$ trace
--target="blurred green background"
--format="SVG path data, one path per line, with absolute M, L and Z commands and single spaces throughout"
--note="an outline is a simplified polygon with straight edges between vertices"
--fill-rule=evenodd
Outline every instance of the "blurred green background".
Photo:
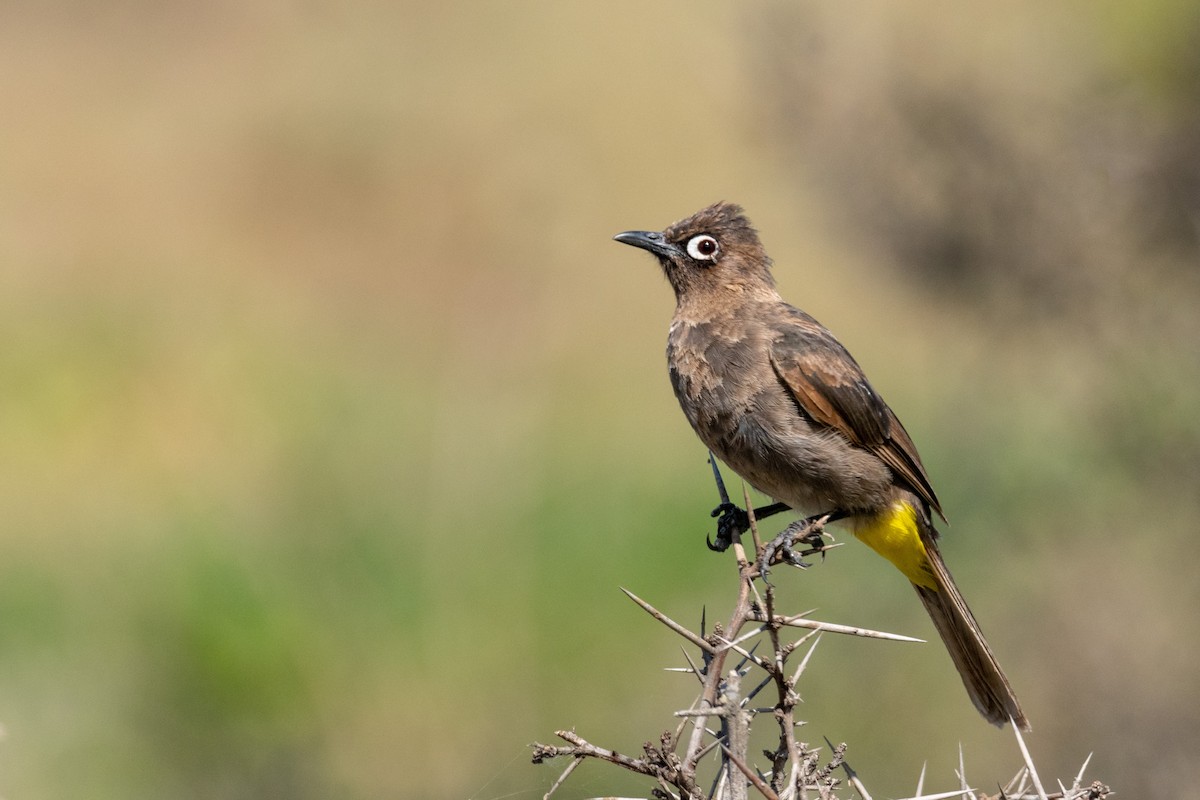
M 838 332 L 913 433 L 951 520 L 944 551 L 1016 686 L 1035 728 L 1028 740 L 1045 778 L 1070 777 L 1093 750 L 1092 771 L 1128 796 L 1175 796 L 1200 779 L 1200 584 L 1193 575 L 1200 500 L 1200 8 L 1183 2 L 947 3 L 613 3 L 49 2 L 0 9 L 0 337 L 3 523 L 0 538 L 0 791 L 5 797 L 214 798 L 541 797 L 561 766 L 530 767 L 526 745 L 566 726 L 600 744 L 637 752 L 692 696 L 675 639 L 619 594 L 623 585 L 685 622 L 726 616 L 733 593 L 732 562 L 702 547 L 715 497 L 703 453 L 671 398 L 662 356 L 672 297 L 651 258 L 609 240 L 620 229 L 659 228 L 719 198 L 744 203 L 775 259 L 781 292 Z M 807 741 L 848 741 L 850 760 L 877 797 L 910 794 L 926 760 L 929 790 L 953 788 L 960 742 L 972 784 L 988 790 L 1020 764 L 1012 738 L 978 719 L 941 648 L 826 639 L 803 686 Z M 832 620 L 933 637 L 911 589 L 869 550 L 852 544 L 809 573 L 779 578 L 785 603 Z M 563 797 L 650 790 L 592 763 L 575 774 Z

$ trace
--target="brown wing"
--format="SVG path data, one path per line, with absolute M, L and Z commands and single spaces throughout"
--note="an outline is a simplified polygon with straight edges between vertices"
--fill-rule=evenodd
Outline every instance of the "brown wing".
M 802 311 L 789 307 L 787 322 L 772 345 L 771 360 L 777 376 L 801 409 L 813 422 L 837 430 L 853 444 L 871 451 L 887 464 L 897 476 L 945 519 L 913 442 L 894 413 L 873 389 L 856 361 L 828 330 Z

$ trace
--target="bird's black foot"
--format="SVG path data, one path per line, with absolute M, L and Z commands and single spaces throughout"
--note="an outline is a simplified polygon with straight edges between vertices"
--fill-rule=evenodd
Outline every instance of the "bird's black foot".
M 801 556 L 819 553 L 824 554 L 824 525 L 843 516 L 838 511 L 797 520 L 788 525 L 778 536 L 765 546 L 760 555 L 758 565 L 760 573 L 765 582 L 771 564 L 778 556 L 781 563 L 787 563 L 803 569 L 808 568 L 811 564 L 802 560 Z M 798 542 L 808 546 L 801 553 L 797 554 L 793 548 Z
M 709 549 L 718 552 L 722 552 L 728 548 L 735 537 L 739 536 L 750 529 L 750 515 L 744 510 L 730 502 L 724 502 L 713 510 L 711 516 L 718 518 L 718 534 L 715 542 L 710 539 L 706 539 Z M 785 503 L 775 503 L 770 505 L 754 509 L 753 515 L 755 520 L 760 520 L 790 509 Z
M 713 510 L 711 516 L 717 518 L 717 537 L 715 542 L 706 536 L 706 542 L 709 549 L 716 552 L 724 552 L 732 543 L 734 538 L 749 530 L 750 524 L 748 512 L 730 502 L 724 502 Z

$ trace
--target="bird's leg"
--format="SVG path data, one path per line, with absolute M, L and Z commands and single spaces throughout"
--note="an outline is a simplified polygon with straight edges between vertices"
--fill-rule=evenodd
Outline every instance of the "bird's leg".
M 706 539 L 709 549 L 718 552 L 722 552 L 728 548 L 735 537 L 749 530 L 750 524 L 750 514 L 731 502 L 725 501 L 712 511 L 711 516 L 718 518 L 718 534 L 715 542 L 710 539 Z M 753 510 L 754 520 L 761 520 L 791 508 L 783 503 L 774 503 Z
M 706 536 L 706 542 L 709 549 L 716 552 L 724 552 L 732 543 L 734 538 L 750 529 L 750 518 L 746 511 L 731 502 L 715 458 L 711 450 L 709 450 L 708 459 L 711 466 L 721 502 L 719 506 L 712 512 L 711 517 L 718 517 L 718 536 L 715 542 Z M 755 519 L 762 519 L 789 508 L 786 504 L 776 503 L 754 511 Z
M 785 562 L 803 569 L 812 565 L 803 561 L 800 556 L 823 551 L 825 546 L 823 538 L 824 526 L 829 523 L 848 516 L 844 511 L 837 510 L 797 520 L 787 526 L 778 536 L 765 546 L 760 555 L 758 564 L 760 573 L 765 582 L 772 561 L 779 554 L 781 562 Z M 801 554 L 794 553 L 793 546 L 797 541 L 808 545 L 809 549 Z

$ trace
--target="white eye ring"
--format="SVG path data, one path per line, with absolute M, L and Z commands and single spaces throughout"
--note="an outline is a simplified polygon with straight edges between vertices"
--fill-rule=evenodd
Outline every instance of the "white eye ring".
M 706 234 L 701 234 L 691 238 L 687 243 L 686 247 L 686 251 L 690 257 L 698 261 L 715 261 L 719 250 L 719 245 L 716 239 L 710 235 Z

